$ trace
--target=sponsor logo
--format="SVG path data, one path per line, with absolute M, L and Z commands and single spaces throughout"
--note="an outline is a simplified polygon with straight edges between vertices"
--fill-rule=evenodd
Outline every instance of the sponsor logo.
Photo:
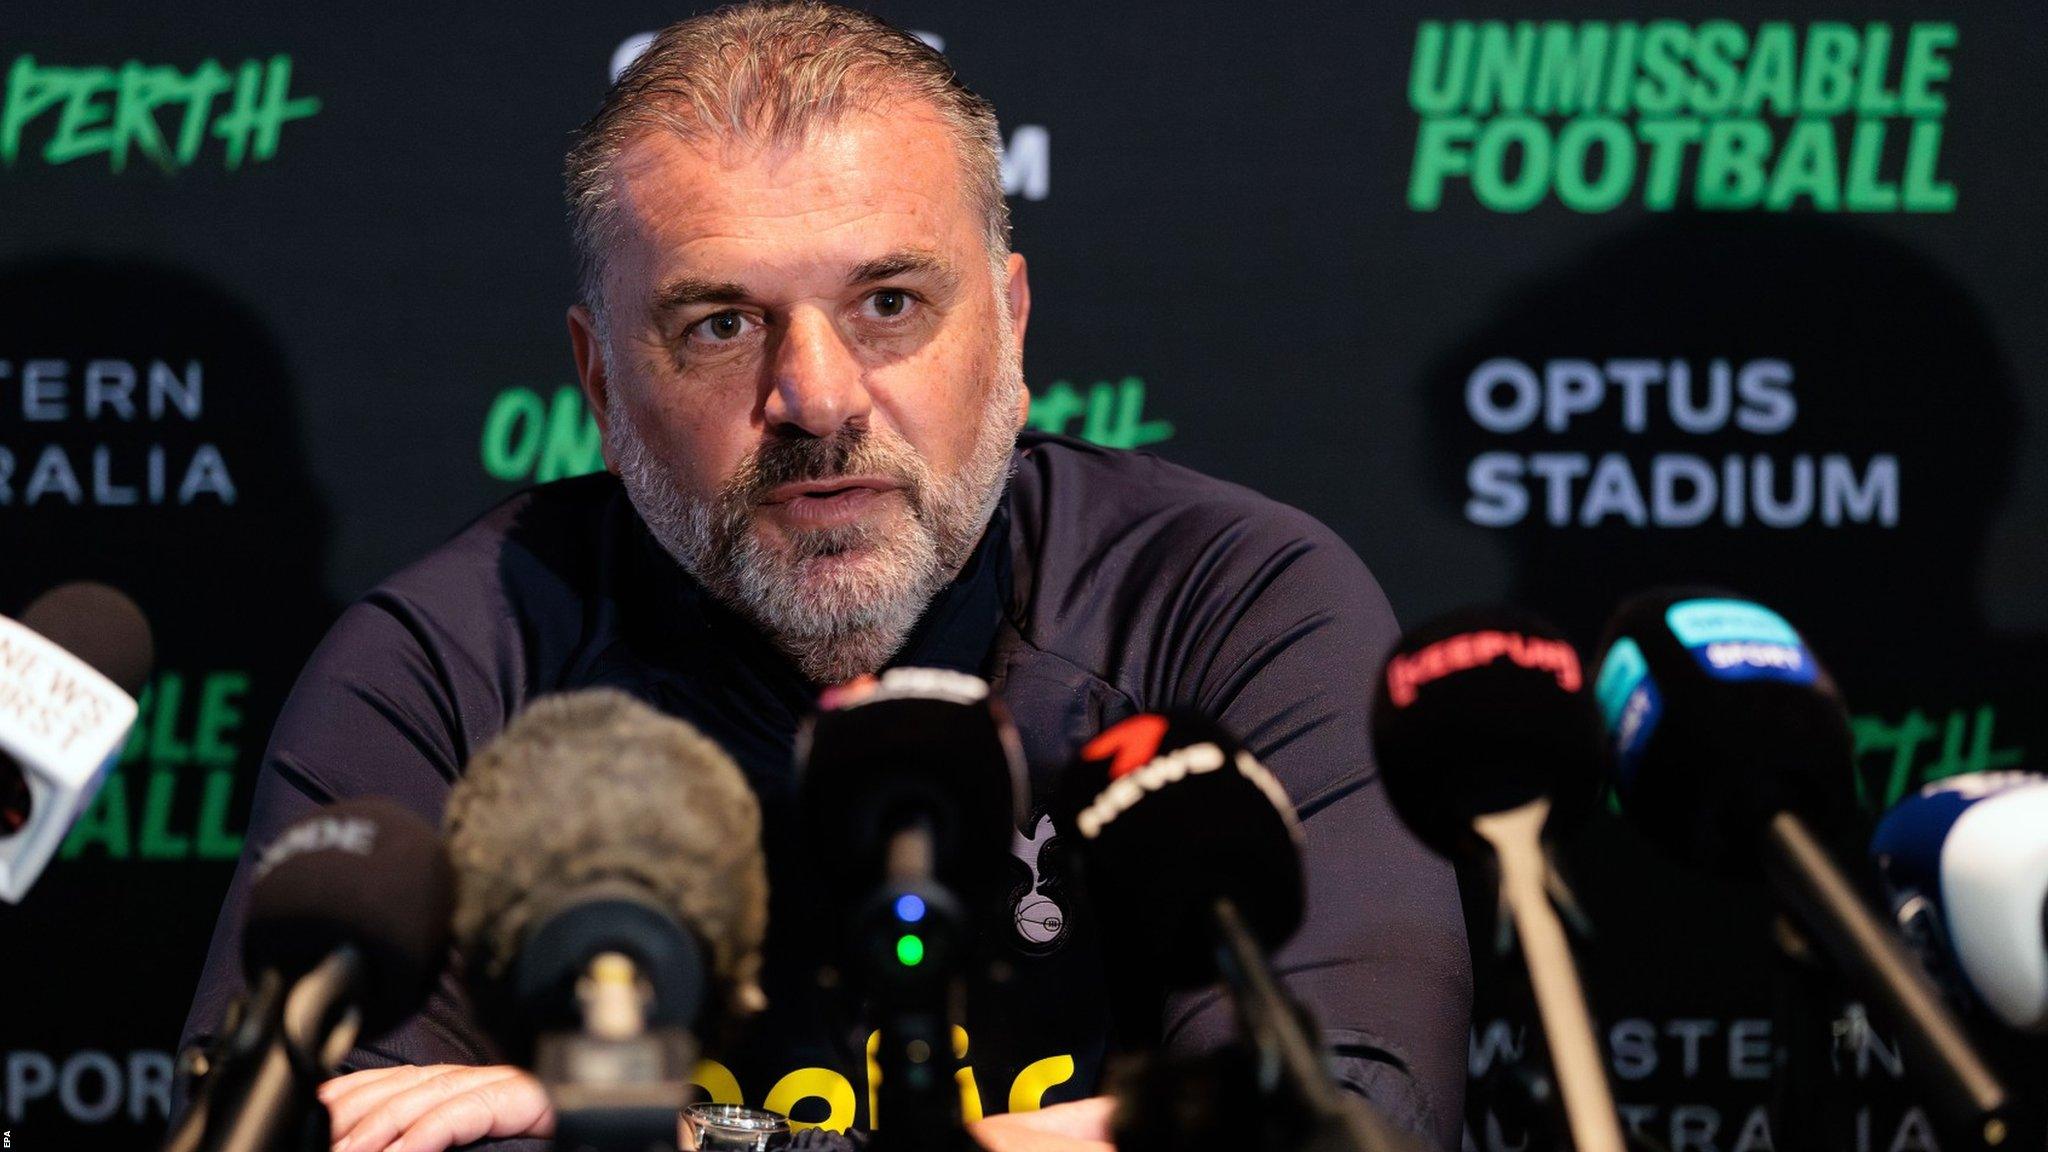
M 838 1070 L 820 1067 L 797 1068 L 776 1081 L 757 1106 L 787 1116 L 793 1131 L 817 1128 L 838 1132 L 853 1126 L 858 1118 L 859 1099 L 852 1081 Z M 1047 1093 L 1074 1078 L 1077 1064 L 1071 1055 L 1057 1055 L 1033 1061 L 1016 1072 L 1007 1095 L 1007 1111 L 1015 1113 L 1034 1111 L 1045 1106 Z M 984 1106 L 976 1070 L 972 1064 L 970 1037 L 965 1028 L 954 1026 L 952 1036 L 955 1059 L 963 1063 L 953 1076 L 959 1091 L 963 1119 L 971 1123 L 984 1117 Z M 745 1105 L 749 1102 L 735 1074 L 720 1061 L 708 1059 L 699 1062 L 691 1078 L 710 1103 Z M 879 1032 L 870 1034 L 866 1044 L 867 1128 L 880 1129 L 887 1117 L 876 1119 L 879 1072 Z
M 1486 451 L 1468 464 L 1465 515 L 1470 523 L 1499 529 L 1533 520 L 1550 527 L 1692 528 L 1716 521 L 1730 528 L 1753 522 L 1768 528 L 1874 526 L 1889 529 L 1898 525 L 1901 481 L 1898 456 L 1880 452 L 1859 461 L 1846 454 L 1729 453 L 1717 459 L 1690 452 L 1659 452 L 1645 457 L 1622 453 Z M 1701 364 L 1686 360 L 1561 358 L 1535 363 L 1503 356 L 1479 363 L 1466 378 L 1466 412 L 1483 431 L 1496 436 L 1568 432 L 1585 420 L 1602 419 L 1633 437 L 1671 430 L 1693 437 L 1727 432 L 1769 438 L 1791 430 L 1798 414 L 1793 365 L 1783 360 L 1713 358 Z
M 1617 758 L 1617 774 L 1623 785 L 1631 783 L 1661 716 L 1661 697 L 1639 647 L 1633 639 L 1622 636 L 1610 649 L 1603 661 L 1595 686 L 1595 694 Z
M 850 709 L 882 701 L 909 699 L 939 699 L 967 706 L 989 698 L 989 686 L 973 675 L 945 669 L 914 667 L 903 667 L 884 671 L 880 676 L 866 675 L 826 688 L 819 698 L 819 709 L 828 711 Z
M 0 617 L 0 717 L 9 720 L 0 747 L 11 745 L 15 751 L 62 762 L 76 745 L 98 758 L 120 742 L 129 712 L 125 696 L 93 668 L 26 627 Z
M 1661 698 L 1654 681 L 1646 676 L 1629 694 L 1613 728 L 1613 739 L 1617 757 L 1619 778 L 1624 785 L 1632 782 L 1644 753 L 1661 717 Z
M 1611 730 L 1623 712 L 1629 697 L 1648 674 L 1647 664 L 1638 645 L 1632 638 L 1622 637 L 1611 647 L 1603 660 L 1595 685 L 1595 694 L 1605 722 Z
M 1413 704 L 1421 687 L 1443 678 L 1506 659 L 1521 668 L 1552 673 L 1562 691 L 1575 692 L 1582 686 L 1582 674 L 1576 651 L 1564 641 L 1493 630 L 1460 634 L 1431 644 L 1415 653 L 1395 656 L 1388 664 L 1387 677 L 1390 698 L 1397 708 Z
M 1082 759 L 1089 760 L 1112 759 L 1108 774 L 1110 779 L 1121 778 L 1153 759 L 1158 753 L 1159 745 L 1170 724 L 1164 716 L 1148 713 L 1131 717 L 1100 733 L 1082 748 Z
M 1678 602 L 1666 609 L 1666 623 L 1683 646 L 1693 647 L 1731 641 L 1783 646 L 1798 646 L 1800 638 L 1790 624 L 1775 612 L 1751 602 L 1727 599 L 1698 599 Z
M 1819 666 L 1788 622 L 1771 610 L 1749 602 L 1721 599 L 1681 601 L 1666 610 L 1666 624 L 1710 676 L 1725 681 L 1771 680 L 1808 685 L 1817 679 Z
M 1077 831 L 1090 840 L 1146 797 L 1187 777 L 1217 771 L 1227 762 L 1222 749 L 1211 742 L 1175 749 L 1126 774 L 1114 779 L 1076 819 Z M 1301 834 L 1292 817 L 1293 805 L 1279 781 L 1247 751 L 1240 750 L 1229 761 L 1241 775 L 1265 794 L 1286 821 L 1292 835 L 1298 840 Z
M 255 878 L 260 880 L 277 867 L 306 853 L 336 851 L 367 857 L 375 848 L 377 825 L 366 818 L 327 816 L 305 821 L 289 829 L 263 851 L 256 867 Z
M 1805 674 L 1809 667 L 1797 647 L 1750 643 L 1718 643 L 1708 645 L 1699 650 L 1700 659 L 1712 670 L 1731 671 L 1747 668 Z
M 1417 28 L 1409 79 L 1408 102 L 1419 118 L 1406 203 L 1415 211 L 1435 211 L 1456 188 L 1487 211 L 1525 212 L 1552 200 L 1577 213 L 1601 213 L 1632 203 L 1657 212 L 1683 207 L 1719 210 L 1948 213 L 1956 209 L 1957 189 L 1940 175 L 1944 124 L 1959 29 L 1949 22 L 1766 22 L 1751 26 L 1727 21 L 1422 21 Z
M 1192 775 L 1201 775 L 1221 769 L 1226 759 L 1223 751 L 1217 744 L 1204 742 L 1175 749 L 1115 778 L 1076 818 L 1076 827 L 1085 838 L 1095 839 L 1103 829 L 1150 794 Z
M 293 68 L 289 55 L 245 60 L 232 69 L 208 58 L 189 71 L 131 60 L 117 67 L 44 64 L 26 53 L 11 61 L 0 111 L 0 163 L 13 168 L 25 152 L 52 166 L 103 156 L 112 172 L 124 172 L 131 157 L 139 157 L 169 173 L 195 165 L 213 144 L 221 166 L 230 171 L 275 158 L 285 124 L 314 116 L 323 106 L 318 97 L 289 95 Z

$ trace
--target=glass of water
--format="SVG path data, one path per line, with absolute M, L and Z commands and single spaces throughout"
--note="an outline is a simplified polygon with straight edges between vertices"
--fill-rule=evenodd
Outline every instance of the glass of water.
M 779 1113 L 730 1104 L 698 1103 L 685 1107 L 682 1119 L 680 1148 L 707 1152 L 762 1152 L 785 1143 L 789 1128 L 787 1118 Z

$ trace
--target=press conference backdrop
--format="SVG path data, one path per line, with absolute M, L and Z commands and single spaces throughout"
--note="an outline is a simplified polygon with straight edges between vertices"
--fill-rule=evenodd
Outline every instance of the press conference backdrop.
M 1723 582 L 1781 608 L 1833 663 L 1854 707 L 1860 796 L 1873 814 L 1927 779 L 2048 756 L 2048 272 L 2048 22 L 2038 4 L 1748 3 L 1430 5 L 985 5 L 887 0 L 880 14 L 929 37 L 1001 112 L 1005 184 L 1036 291 L 1026 358 L 1035 426 L 1156 453 L 1306 508 L 1350 541 L 1409 622 L 1468 600 L 1512 599 L 1552 615 L 1589 646 L 1614 600 L 1674 578 Z M 158 627 L 160 665 L 119 768 L 25 905 L 0 909 L 0 1126 L 19 1150 L 144 1147 L 164 1123 L 176 1036 L 237 851 L 261 748 L 291 679 L 338 608 L 519 487 L 599 467 L 596 433 L 575 394 L 563 318 L 573 272 L 557 176 L 566 141 L 643 35 L 693 9 L 652 3 L 285 6 L 232 2 L 195 6 L 8 6 L 0 32 L 0 613 L 68 577 L 104 578 L 133 593 Z M 1597 937 L 1589 976 L 1628 1124 L 1675 1149 L 1766 1149 L 1781 1130 L 1770 1053 L 1781 1039 L 1761 900 L 1670 867 L 1608 820 L 1570 856 Z M 1503 969 L 1484 964 L 1471 1050 L 1470 1140 L 1481 1149 L 1544 1146 L 1513 1086 L 1534 1036 Z M 1884 1151 L 1935 1144 L 1889 1037 L 1842 1037 L 1830 1053 L 1856 1091 L 1827 1121 L 1843 1146 Z M 816 1122 L 830 1110 L 810 1082 L 736 1087 Z

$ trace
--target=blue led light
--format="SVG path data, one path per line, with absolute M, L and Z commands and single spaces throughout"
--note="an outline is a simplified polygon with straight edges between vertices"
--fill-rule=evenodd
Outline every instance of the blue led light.
M 921 898 L 913 894 L 905 894 L 898 898 L 893 908 L 899 920 L 906 923 L 919 923 L 926 915 L 926 905 Z

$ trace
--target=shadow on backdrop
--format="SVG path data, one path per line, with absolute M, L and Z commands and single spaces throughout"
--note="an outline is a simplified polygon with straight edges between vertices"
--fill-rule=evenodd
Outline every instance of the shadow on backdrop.
M 123 259 L 57 254 L 0 268 L 0 613 L 14 614 L 43 589 L 74 578 L 105 581 L 129 593 L 152 621 L 158 669 L 142 700 L 143 712 L 120 766 L 22 906 L 0 906 L 0 938 L 33 946 L 5 948 L 0 983 L 13 990 L 4 1031 L 12 1125 L 25 1145 L 74 1149 L 151 1147 L 161 1133 L 173 1050 L 232 868 L 257 766 L 276 711 L 334 610 L 322 587 L 328 516 L 308 471 L 288 360 L 251 306 L 187 270 Z
M 1921 253 L 1882 235 L 1825 217 L 1660 217 L 1618 234 L 1500 301 L 1492 321 L 1437 359 L 1424 386 L 1437 498 L 1505 543 L 1512 600 L 1554 618 L 1592 657 L 1606 617 L 1627 594 L 1668 583 L 1723 585 L 1775 607 L 1805 632 L 1859 714 L 1857 776 L 1865 810 L 1874 814 L 1932 775 L 2017 764 L 2048 741 L 2037 713 L 2048 646 L 1997 641 L 1984 627 L 1975 589 L 1987 534 L 2013 479 L 2020 410 L 2011 373 L 1977 305 L 1956 281 Z M 1780 1012 L 1764 898 L 1670 865 L 1618 821 L 1600 814 L 1566 854 L 1599 935 L 1584 951 L 1596 1010 L 1617 1034 L 1618 1094 L 1657 1142 L 1738 1143 L 1758 1111 L 1781 1142 L 1793 1111 L 1825 1110 L 1824 1127 L 1846 1147 L 1861 1124 L 1877 1148 L 1912 1133 L 1914 1095 L 1870 1051 L 1845 1055 L 1846 1067 L 1862 1067 L 1837 1101 L 1787 1098 L 1783 1076 L 1758 1073 L 1754 1045 L 1783 1041 L 1794 1021 Z M 1530 1019 L 1513 970 L 1482 964 L 1475 1028 L 1493 1018 Z M 1525 1120 L 1509 1079 L 1477 1086 L 1469 1114 L 1482 1148 L 1504 1112 L 1509 1139 Z M 1468 898 L 1474 941 L 1490 940 L 1492 907 Z

